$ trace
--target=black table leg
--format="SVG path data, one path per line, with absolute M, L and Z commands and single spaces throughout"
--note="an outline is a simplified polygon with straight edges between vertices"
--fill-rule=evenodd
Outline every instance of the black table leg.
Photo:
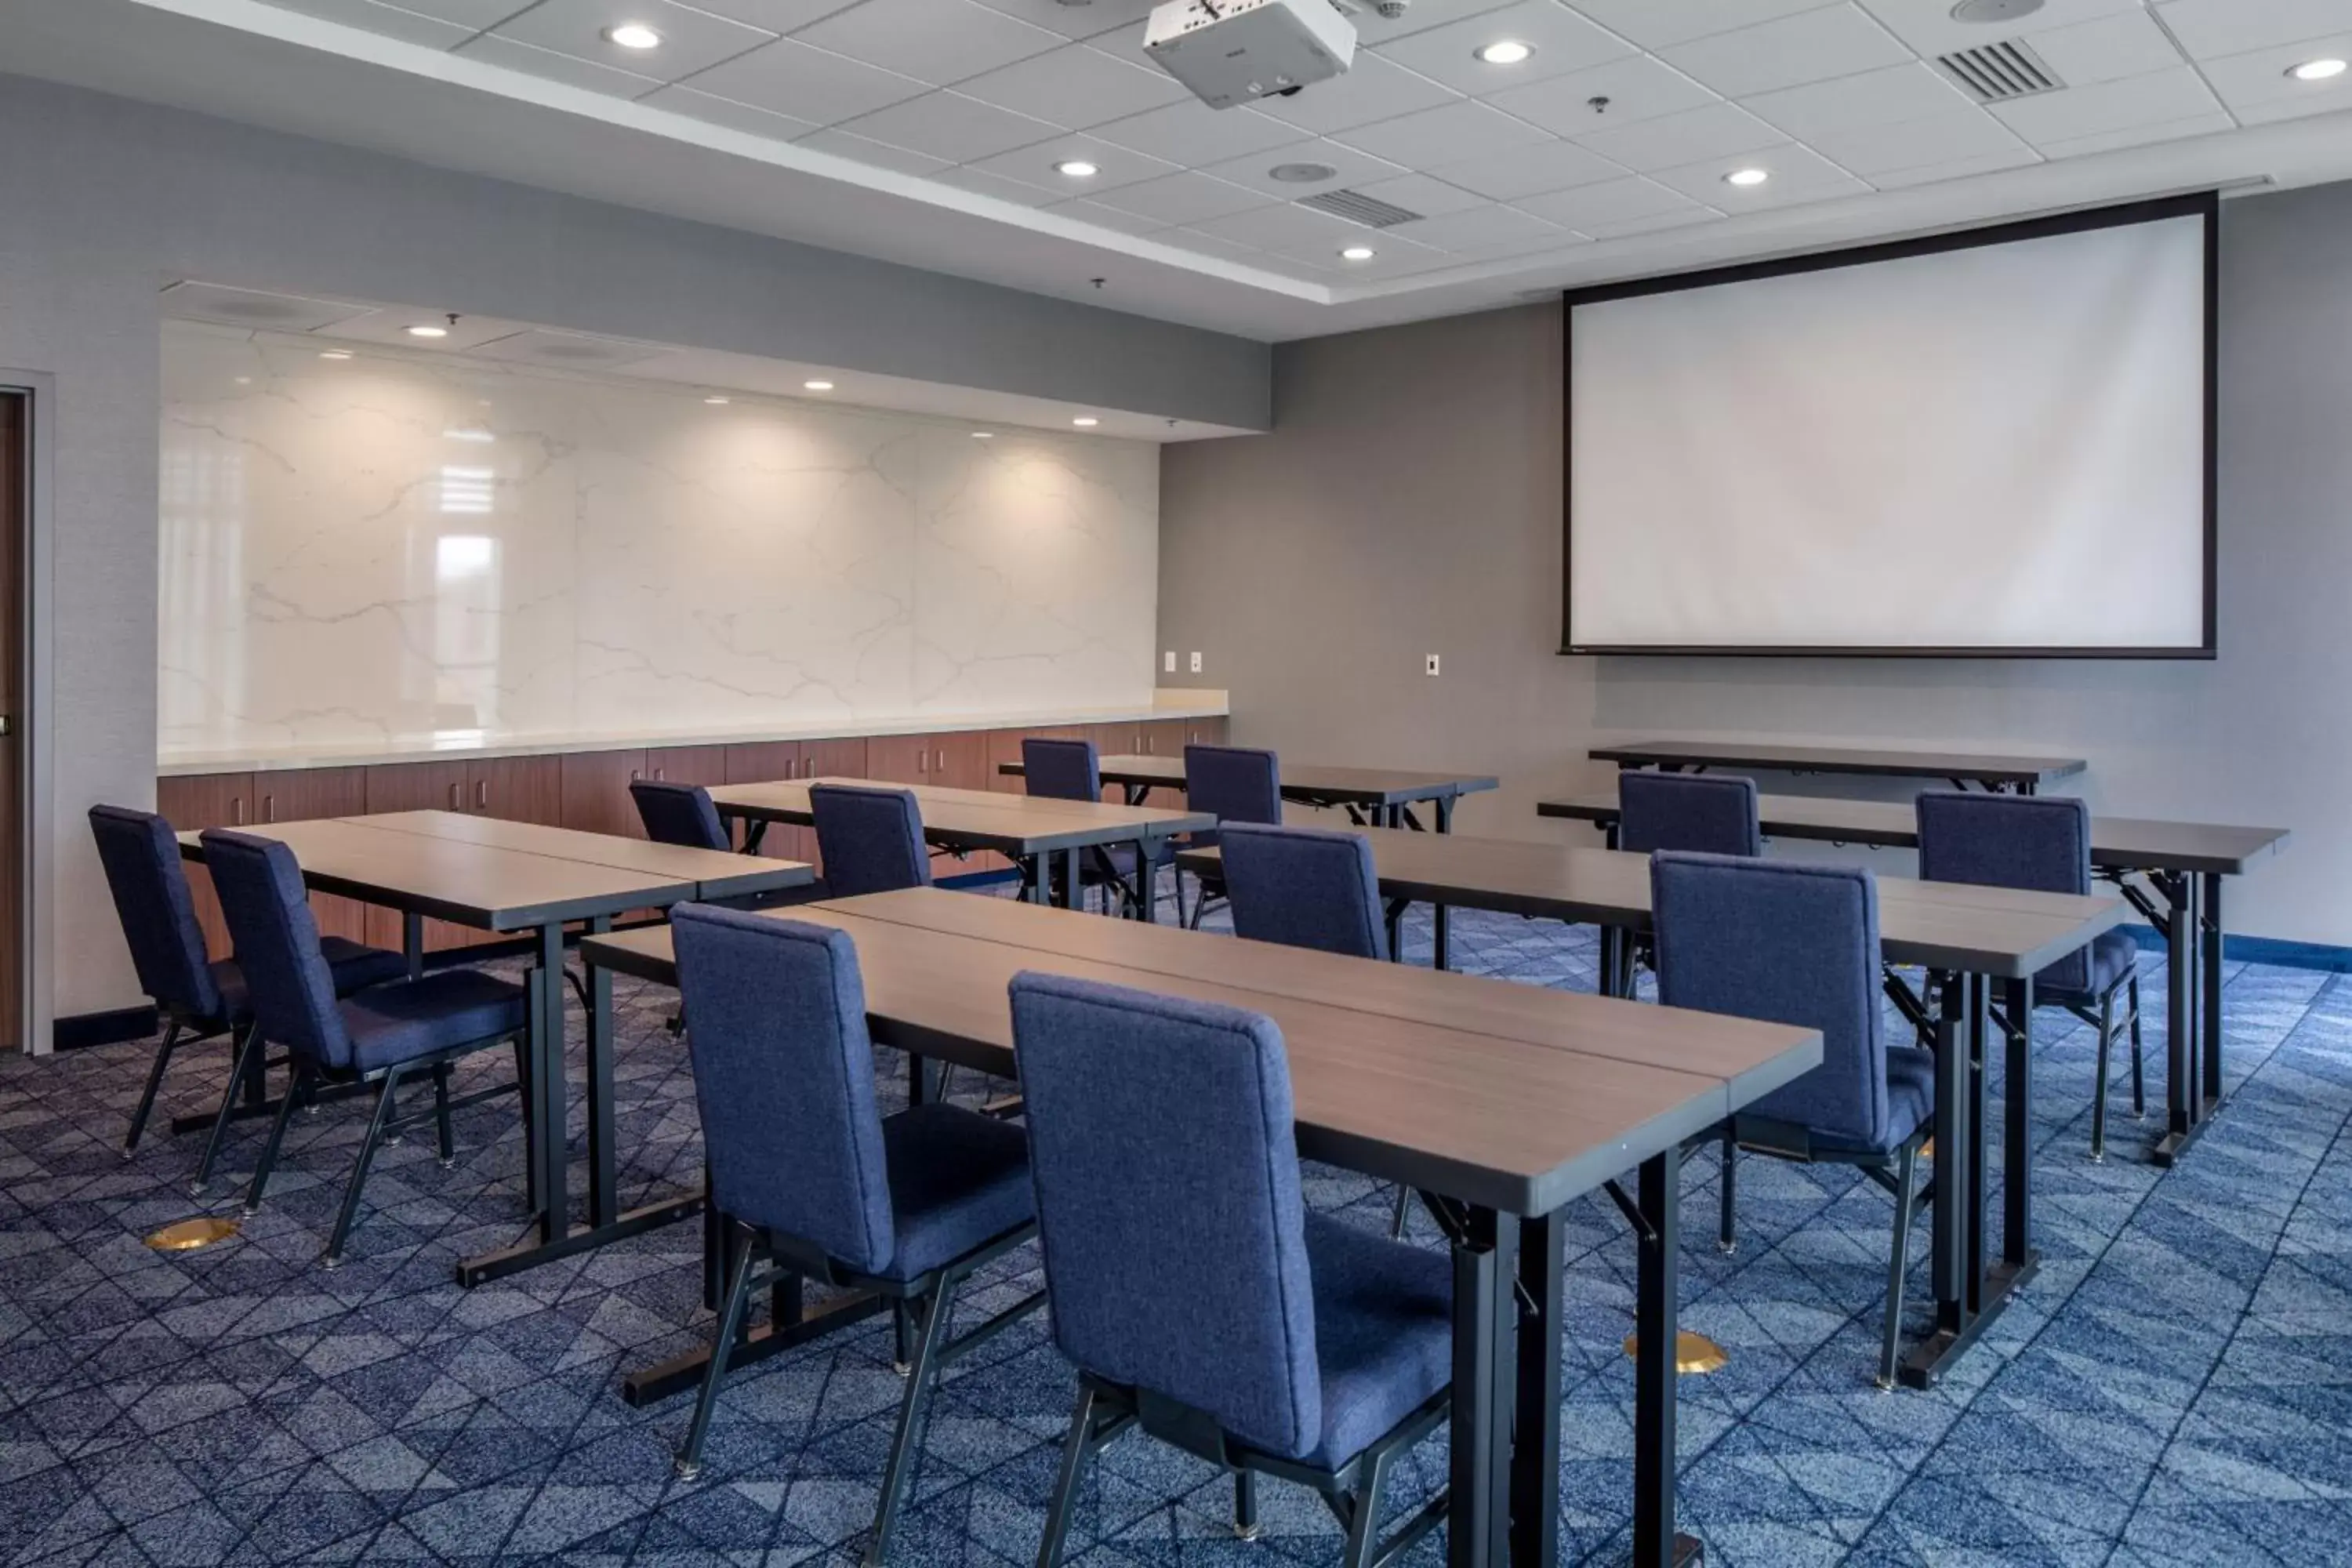
M 587 1016 L 587 1131 L 590 1163 L 589 1220 L 592 1228 L 601 1228 L 612 1223 L 617 1208 L 616 1144 L 612 987 L 611 972 L 598 965 L 586 966 Z M 603 934 L 611 929 L 611 918 L 599 916 L 587 922 L 590 934 Z
M 2152 1152 L 2159 1166 L 2169 1166 L 2185 1152 L 2202 1131 L 2202 1079 L 2198 1058 L 2199 911 L 2197 906 L 2197 879 L 2187 873 L 2168 872 L 2152 879 L 2169 907 L 2168 936 L 2168 1128 Z
M 1454 1240 L 1454 1355 L 1450 1452 L 1448 1568 L 1495 1568 L 1506 1545 L 1510 1478 L 1510 1403 L 1505 1396 L 1511 1363 L 1517 1297 L 1511 1288 L 1517 1233 L 1488 1208 L 1467 1209 L 1462 1233 Z
M 2222 964 L 2225 957 L 2221 908 L 2222 877 L 2210 871 L 2200 876 L 2200 915 L 2199 934 L 2203 1024 L 2200 1040 L 2204 1115 L 2209 1118 L 2218 1110 L 2224 1099 L 2223 1048 Z
M 2009 1017 L 2004 1086 L 2004 1212 L 2002 1263 L 2012 1270 L 2032 1270 L 2038 1258 L 2031 1243 L 2032 1215 L 2031 1122 L 2033 1064 L 2034 986 L 2031 977 L 2004 984 L 2004 1008 Z
M 1433 967 L 1440 970 L 1450 969 L 1450 911 L 1448 906 L 1441 903 L 1433 907 Z M 1453 796 L 1441 795 L 1433 802 L 1436 832 L 1450 835 L 1452 825 Z
M 1597 992 L 1603 996 L 1617 996 L 1622 994 L 1620 949 L 1627 935 L 1621 928 L 1612 925 L 1601 925 L 1599 931 L 1599 946 Z
M 1972 1317 L 1982 1312 L 1986 1268 L 1985 1223 L 1987 1198 L 1989 1095 L 1987 1079 L 1988 984 L 1979 977 L 1969 987 L 1966 1036 L 1968 1043 L 1969 1146 L 1965 1185 L 1967 1208 L 1965 1222 L 1966 1245 L 1965 1275 L 1969 1311 Z
M 1555 1568 L 1558 1559 L 1559 1478 L 1560 1452 L 1561 1334 L 1564 1308 L 1564 1229 L 1559 1214 L 1519 1221 L 1518 1285 L 1523 1302 L 1517 1328 L 1516 1409 L 1511 1462 L 1509 1557 L 1513 1568 Z
M 1676 1448 L 1679 1149 L 1670 1148 L 1639 1167 L 1638 1206 L 1643 1228 L 1640 1236 L 1635 1331 L 1637 1335 L 1633 1534 L 1634 1568 L 1675 1568 L 1705 1561 L 1702 1543 L 1676 1531 Z
M 421 978 L 424 972 L 424 952 L 423 916 L 414 911 L 404 911 L 403 916 L 403 949 L 407 966 L 407 978 L 414 980 Z

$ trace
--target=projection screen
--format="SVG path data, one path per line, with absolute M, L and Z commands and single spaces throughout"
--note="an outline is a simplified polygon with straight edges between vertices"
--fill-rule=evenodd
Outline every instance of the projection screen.
M 2213 654 L 2212 293 L 2217 203 L 2206 195 L 1782 262 L 1584 290 L 1568 295 L 1566 652 L 2200 658 Z

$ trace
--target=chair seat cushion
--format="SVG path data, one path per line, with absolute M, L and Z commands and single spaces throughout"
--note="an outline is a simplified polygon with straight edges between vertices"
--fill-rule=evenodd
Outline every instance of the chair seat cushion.
M 2092 1005 L 2135 969 L 2138 952 L 2137 944 L 2128 933 L 2111 930 L 2094 939 L 2089 948 L 2089 982 L 2087 990 L 2079 991 L 2038 976 L 2036 1001 L 2054 1005 L 2071 1004 Z M 2055 973 L 2060 966 L 2043 972 L 2044 978 Z
M 527 994 L 522 986 L 471 969 L 455 969 L 373 987 L 341 1000 L 339 1007 L 352 1045 L 355 1067 L 363 1074 L 413 1061 L 445 1050 L 507 1037 L 525 1027 Z
M 337 995 L 347 995 L 373 985 L 404 978 L 407 965 L 403 954 L 340 937 L 322 937 L 320 947 L 330 966 Z M 215 962 L 209 965 L 225 1006 L 225 1024 L 241 1025 L 249 1020 L 251 1010 L 248 991 L 242 972 L 233 959 Z
M 1304 1236 L 1311 1276 L 1322 1410 L 1320 1436 L 1305 1462 L 1335 1468 L 1347 1463 L 1450 1383 L 1452 1364 L 1452 1275 L 1447 1257 L 1365 1232 L 1318 1213 L 1306 1214 Z
M 1818 1149 L 1865 1154 L 1884 1154 L 1900 1147 L 1932 1120 L 1935 1107 L 1935 1055 L 1920 1047 L 1888 1046 L 1885 1061 L 1888 1104 L 1887 1139 L 1884 1147 L 1874 1148 L 1812 1131 L 1810 1141 Z
M 1019 1127 L 948 1103 L 929 1103 L 892 1115 L 882 1121 L 886 1173 L 893 1205 L 897 1247 L 892 1260 L 877 1273 L 894 1280 L 913 1279 L 1034 1220 L 1025 1135 Z

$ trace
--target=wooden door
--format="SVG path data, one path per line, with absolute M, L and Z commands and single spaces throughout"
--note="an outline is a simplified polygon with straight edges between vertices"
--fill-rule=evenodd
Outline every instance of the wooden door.
M 361 766 L 260 773 L 252 777 L 258 822 L 268 824 L 363 815 L 366 810 L 366 770 Z M 369 937 L 369 907 L 361 901 L 333 895 L 313 893 L 309 900 L 322 936 L 340 936 L 364 942 Z
M 20 775 L 24 732 L 28 725 L 20 650 L 26 626 L 24 563 L 29 521 L 30 414 L 28 399 L 20 393 L 0 393 L 0 1049 L 21 1050 L 28 1046 L 24 1035 L 24 901 L 25 788 Z
M 577 830 L 644 838 L 646 835 L 628 786 L 647 773 L 647 753 L 643 751 L 602 751 L 567 754 L 560 759 L 562 826 Z
M 512 821 L 562 826 L 562 758 L 557 755 L 474 760 L 467 764 L 467 808 L 476 814 Z
M 177 832 L 218 826 L 241 827 L 254 825 L 253 774 L 240 773 L 158 778 L 157 810 Z M 231 957 L 232 947 L 225 921 L 207 873 L 200 865 L 186 867 L 195 911 L 211 958 Z
M 366 809 L 371 814 L 426 809 L 465 811 L 470 799 L 467 764 L 461 761 L 373 765 L 365 770 Z M 425 944 L 431 951 L 497 940 L 494 934 L 429 919 L 425 924 Z M 375 944 L 398 950 L 402 944 L 403 919 L 397 910 L 372 906 L 368 918 L 369 940 Z

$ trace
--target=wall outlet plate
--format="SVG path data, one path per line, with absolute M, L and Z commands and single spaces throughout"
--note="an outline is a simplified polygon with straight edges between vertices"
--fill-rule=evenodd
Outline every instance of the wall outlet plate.
M 1425 657 L 1425 673 L 1430 677 L 1438 677 L 1441 672 L 1441 656 L 1433 652 Z
M 1175 673 L 1177 669 L 1177 655 L 1175 650 L 1165 650 L 1162 668 L 1165 673 Z
M 1190 656 L 1190 672 L 1195 674 L 1202 673 L 1203 666 L 1202 654 L 1197 650 L 1192 652 Z

